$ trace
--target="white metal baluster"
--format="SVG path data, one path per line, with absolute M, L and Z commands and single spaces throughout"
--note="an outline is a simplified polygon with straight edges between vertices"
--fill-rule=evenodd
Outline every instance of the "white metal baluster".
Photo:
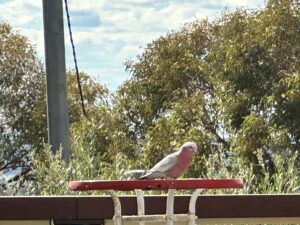
M 175 189 L 169 189 L 167 198 L 166 213 L 167 217 L 166 220 L 167 218 L 167 223 L 165 224 L 169 225 L 173 225 L 174 219 L 174 201 Z
M 198 197 L 201 193 L 204 190 L 202 189 L 196 189 L 193 193 L 190 199 L 189 206 L 189 225 L 196 225 L 196 222 L 195 221 L 197 217 L 195 214 L 196 208 L 196 202 Z
M 141 216 L 145 215 L 145 211 L 144 200 L 143 191 L 140 189 L 135 189 L 135 191 L 137 198 L 137 208 L 138 212 L 137 212 L 139 216 Z
M 145 216 L 145 209 L 144 200 L 143 191 L 140 189 L 135 189 L 135 191 L 137 198 L 137 212 L 138 216 Z M 139 225 L 145 225 L 145 224 L 142 220 L 141 222 L 140 220 Z
M 113 221 L 114 219 L 114 225 L 122 225 L 122 217 L 121 204 L 119 198 L 116 193 L 116 192 L 112 190 L 108 190 L 107 192 L 111 195 L 113 201 L 114 207 L 114 216 Z

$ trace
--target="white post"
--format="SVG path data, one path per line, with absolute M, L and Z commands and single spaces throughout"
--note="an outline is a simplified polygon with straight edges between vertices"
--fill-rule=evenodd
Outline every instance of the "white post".
M 166 211 L 167 219 L 167 225 L 173 225 L 174 219 L 174 201 L 175 189 L 169 189 L 167 199 Z
M 201 193 L 204 190 L 202 189 L 196 189 L 193 193 L 190 199 L 189 206 L 189 225 L 196 225 L 196 222 L 195 221 L 197 217 L 195 214 L 196 208 L 196 202 L 198 197 Z
M 110 191 L 106 191 L 111 195 L 113 201 L 114 207 L 114 216 L 113 221 L 114 219 L 114 225 L 122 225 L 122 217 L 121 204 L 119 199 L 115 191 L 111 190 L 108 190 Z
M 135 191 L 137 198 L 137 211 L 139 212 L 137 212 L 139 216 L 141 216 L 145 215 L 145 209 L 144 202 L 143 191 L 140 189 L 135 189 Z
M 138 216 L 142 216 L 141 217 L 145 216 L 145 209 L 144 200 L 143 191 L 140 189 L 135 189 L 135 191 L 137 198 L 137 212 Z M 143 225 L 145 224 L 142 220 L 141 222 L 140 220 L 139 225 Z

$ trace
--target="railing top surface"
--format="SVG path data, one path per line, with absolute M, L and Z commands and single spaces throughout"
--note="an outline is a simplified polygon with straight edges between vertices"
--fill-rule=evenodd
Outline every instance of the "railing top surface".
M 109 190 L 130 191 L 135 189 L 150 190 L 156 190 L 179 189 L 214 189 L 237 188 L 243 188 L 243 181 L 239 179 L 183 179 L 179 180 L 171 179 L 156 179 L 154 180 L 109 180 L 111 181 L 103 180 L 97 180 L 75 181 L 71 181 L 68 186 L 70 190 L 76 191 L 99 190 Z

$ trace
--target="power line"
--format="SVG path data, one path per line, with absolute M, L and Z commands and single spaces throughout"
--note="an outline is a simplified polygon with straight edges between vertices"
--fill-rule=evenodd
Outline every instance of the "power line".
M 83 113 L 86 118 L 87 116 L 87 114 L 85 108 L 84 101 L 83 97 L 81 84 L 79 74 L 78 66 L 76 57 L 76 53 L 74 43 L 72 34 L 70 18 L 68 6 L 67 0 L 64 0 L 65 4 L 65 8 L 67 17 L 67 21 L 69 32 L 70 40 L 72 48 L 73 53 L 73 57 L 75 66 L 75 70 L 77 79 L 78 87 L 81 100 L 81 104 Z

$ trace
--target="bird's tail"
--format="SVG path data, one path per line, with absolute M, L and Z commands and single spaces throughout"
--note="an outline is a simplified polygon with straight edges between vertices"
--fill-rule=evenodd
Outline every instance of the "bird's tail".
M 128 180 L 137 179 L 142 176 L 145 175 L 146 171 L 145 170 L 135 169 L 136 170 L 131 170 L 125 171 L 125 172 L 121 178 L 122 179 Z
M 139 177 L 138 180 L 154 179 L 167 178 L 166 174 L 162 172 L 158 171 L 152 172 L 154 171 L 149 170 L 151 171 L 149 171 L 145 174 Z
M 144 175 L 138 178 L 138 180 L 144 180 L 149 179 L 148 176 L 148 174 Z

